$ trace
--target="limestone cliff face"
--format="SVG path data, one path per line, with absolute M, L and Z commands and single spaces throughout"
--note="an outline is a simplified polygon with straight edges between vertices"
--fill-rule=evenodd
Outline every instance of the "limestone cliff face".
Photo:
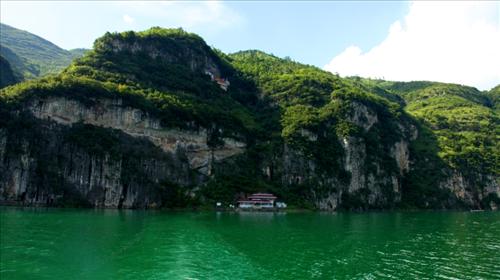
M 401 206 L 429 208 L 451 208 L 455 207 L 494 208 L 500 203 L 500 190 L 494 143 L 498 119 L 492 110 L 494 100 L 471 88 L 431 82 L 403 83 L 340 77 L 315 68 L 253 50 L 226 55 L 209 47 L 201 37 L 181 30 L 155 27 L 142 32 L 108 33 L 95 41 L 93 49 L 58 75 L 5 88 L 0 91 L 0 203 L 15 203 L 27 205 L 65 205 L 122 208 L 145 208 L 167 206 L 178 197 L 185 200 L 176 207 L 197 203 L 232 202 L 251 192 L 269 191 L 293 205 L 319 208 L 325 210 L 348 209 L 385 209 Z M 467 113 L 461 108 L 480 106 L 458 119 L 435 115 L 443 108 L 456 109 L 458 114 Z M 479 142 L 485 149 L 468 149 Z
M 0 183 L 0 201 L 7 203 L 14 203 L 24 205 L 42 205 L 55 206 L 67 204 L 78 206 L 86 205 L 95 207 L 118 208 L 154 208 L 162 205 L 161 196 L 158 184 L 163 180 L 168 180 L 180 184 L 187 184 L 192 180 L 189 176 L 189 171 L 179 158 L 138 158 L 136 162 L 129 158 L 113 158 L 110 154 L 94 155 L 60 140 L 64 133 L 56 132 L 55 127 L 50 127 L 51 131 L 44 135 L 38 135 L 42 143 L 22 139 L 15 156 L 4 156 L 0 165 L 2 179 Z M 6 152 L 12 152 L 13 147 L 6 147 Z
M 69 125 L 79 122 L 109 128 L 117 129 L 133 137 L 140 137 L 146 139 L 167 153 L 176 153 L 179 149 L 186 153 L 191 169 L 196 169 L 208 176 L 210 160 L 219 160 L 244 152 L 245 144 L 236 140 L 223 137 L 224 145 L 216 148 L 210 148 L 207 143 L 208 135 L 207 129 L 188 130 L 168 129 L 162 128 L 159 120 L 136 108 L 124 107 L 121 100 L 99 99 L 93 106 L 86 106 L 78 101 L 64 98 L 49 97 L 48 99 L 30 102 L 29 109 L 36 118 L 51 121 L 64 125 Z
M 136 108 L 123 106 L 121 99 L 95 99 L 93 106 L 86 106 L 78 101 L 66 98 L 49 97 L 45 99 L 34 99 L 15 115 L 22 115 L 24 120 L 31 118 L 29 130 L 4 129 L 0 130 L 0 201 L 21 203 L 31 205 L 56 205 L 61 201 L 78 200 L 74 203 L 100 207 L 120 208 L 153 207 L 161 206 L 164 189 L 162 182 L 184 186 L 199 185 L 210 173 L 212 163 L 243 152 L 246 144 L 233 139 L 222 138 L 223 145 L 216 148 L 210 148 L 207 142 L 209 135 L 208 129 L 188 130 L 170 129 L 161 127 L 159 120 Z M 113 133 L 113 151 L 104 150 L 98 153 L 92 150 L 92 138 L 80 145 L 71 140 L 72 130 L 83 125 L 102 128 Z
M 349 174 L 348 179 L 339 178 L 339 173 L 320 173 L 314 160 L 306 157 L 300 152 L 285 145 L 283 160 L 284 170 L 282 180 L 284 184 L 294 184 L 309 183 L 314 185 L 312 192 L 312 199 L 317 207 L 324 210 L 335 210 L 339 207 L 348 203 L 358 204 L 363 208 L 385 208 L 401 201 L 401 191 L 402 178 L 409 170 L 409 141 L 416 132 L 415 128 L 407 125 L 399 124 L 398 128 L 402 136 L 394 143 L 388 143 L 389 156 L 392 162 L 392 166 L 384 166 L 383 160 L 369 158 L 366 141 L 363 137 L 355 136 L 339 137 L 339 141 L 343 150 L 343 156 L 341 160 L 342 169 Z M 351 105 L 352 109 L 349 121 L 367 133 L 380 122 L 377 114 L 365 105 L 355 102 Z M 313 135 L 309 130 L 301 133 L 314 145 L 317 135 Z M 398 171 L 395 172 L 394 165 Z
M 194 189 L 202 187 L 205 181 L 213 175 L 213 166 L 246 151 L 246 144 L 233 138 L 222 138 L 222 145 L 210 148 L 208 141 L 211 131 L 205 128 L 179 129 L 163 127 L 158 119 L 140 109 L 124 105 L 121 99 L 94 99 L 87 105 L 71 98 L 47 97 L 31 99 L 22 109 L 11 114 L 15 126 L 0 128 L 0 203 L 14 203 L 24 205 L 83 205 L 108 208 L 151 208 L 165 206 L 173 185 L 180 187 L 182 192 L 189 195 Z M 410 156 L 410 142 L 416 139 L 418 132 L 413 125 L 406 123 L 396 123 L 394 134 L 398 136 L 391 142 L 385 142 L 380 145 L 387 153 L 385 158 L 373 157 L 367 135 L 380 124 L 380 116 L 370 108 L 360 103 L 353 102 L 348 121 L 360 128 L 362 133 L 356 136 L 337 137 L 342 156 L 330 160 L 339 162 L 339 169 L 327 172 L 321 169 L 317 161 L 300 150 L 284 143 L 282 154 L 274 160 L 272 173 L 269 166 L 262 166 L 263 173 L 278 179 L 283 186 L 302 185 L 307 189 L 305 193 L 306 199 L 322 210 L 335 210 L 348 206 L 352 209 L 389 208 L 401 201 L 403 180 L 412 167 Z M 491 176 L 481 180 L 488 183 L 480 187 L 474 185 L 458 172 L 451 172 L 439 187 L 452 195 L 447 207 L 455 207 L 460 204 L 473 208 L 498 208 L 496 200 L 489 200 L 490 195 L 500 196 L 499 179 Z M 74 139 L 82 129 L 89 129 L 92 135 L 98 129 L 104 131 L 103 137 L 109 134 L 113 136 L 110 141 L 97 139 Z M 320 135 L 303 128 L 299 133 L 311 145 L 317 145 Z
M 448 176 L 446 180 L 441 183 L 439 187 L 448 191 L 453 195 L 456 200 L 468 207 L 476 209 L 498 209 L 497 201 L 488 198 L 492 195 L 500 198 L 500 179 L 493 176 L 484 176 L 481 181 L 486 183 L 482 186 L 478 186 L 468 180 L 464 175 L 457 171 L 452 171 Z

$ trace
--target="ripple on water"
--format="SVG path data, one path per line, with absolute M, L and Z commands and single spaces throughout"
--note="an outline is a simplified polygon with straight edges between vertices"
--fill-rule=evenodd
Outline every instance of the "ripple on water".
M 303 213 L 279 215 L 264 213 L 240 215 L 236 213 L 158 213 L 78 211 L 55 210 L 46 212 L 4 211 L 0 208 L 1 237 L 0 250 L 0 279 L 32 278 L 43 279 L 67 279 L 72 276 L 85 279 L 117 278 L 122 279 L 402 279 L 497 279 L 500 274 L 500 213 L 470 213 L 450 212 L 340 214 L 332 215 L 313 213 Z

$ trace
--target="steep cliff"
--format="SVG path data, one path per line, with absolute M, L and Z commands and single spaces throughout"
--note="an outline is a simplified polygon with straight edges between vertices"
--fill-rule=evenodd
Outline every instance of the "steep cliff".
M 212 176 L 213 165 L 219 161 L 243 152 L 246 145 L 245 136 L 252 128 L 245 125 L 253 120 L 244 107 L 222 92 L 204 71 L 220 77 L 220 67 L 211 57 L 215 55 L 200 38 L 174 29 L 174 36 L 153 34 L 145 35 L 137 42 L 127 42 L 126 38 L 104 37 L 95 44 L 99 46 L 85 58 L 70 67 L 60 76 L 24 83 L 2 93 L 0 103 L 2 116 L 1 127 L 0 202 L 30 205 L 78 205 L 119 208 L 175 207 L 197 202 L 194 191 Z M 163 65 L 164 74 L 156 69 L 135 69 L 134 76 L 160 74 L 170 78 L 156 83 L 149 83 L 139 77 L 138 81 L 149 84 L 145 86 L 136 85 L 124 72 L 106 68 L 113 61 L 122 63 L 115 56 L 132 57 L 127 71 L 140 67 L 149 59 L 149 67 L 155 63 Z M 203 80 L 202 86 L 192 90 L 187 79 L 175 84 L 178 77 L 192 77 Z M 146 44 L 153 37 L 162 42 L 173 41 L 184 53 L 160 44 Z M 93 71 L 105 73 L 97 79 L 90 78 Z M 182 45 L 182 41 L 194 39 L 190 46 Z M 116 77 L 125 83 L 119 83 L 109 77 Z M 134 61 L 135 56 L 143 57 L 141 61 Z
M 30 205 L 64 205 L 120 208 L 185 207 L 222 201 L 231 204 L 241 196 L 255 191 L 271 191 L 291 205 L 327 210 L 350 209 L 384 209 L 401 207 L 438 208 L 495 208 L 499 202 L 498 157 L 498 119 L 488 102 L 491 98 L 458 86 L 449 95 L 458 119 L 439 116 L 443 99 L 442 88 L 421 91 L 434 83 L 419 83 L 418 92 L 408 91 L 406 85 L 341 78 L 316 68 L 256 51 L 247 51 L 229 55 L 213 50 L 198 36 L 179 29 L 154 28 L 141 32 L 109 33 L 95 41 L 93 50 L 74 62 L 58 76 L 22 83 L 0 91 L 0 202 Z M 468 106 L 477 110 L 478 114 L 464 110 Z M 479 143 L 477 150 L 469 147 L 471 142 Z M 452 141 L 458 137 L 466 139 L 458 144 Z M 422 103 L 436 101 L 428 106 Z
M 493 99 L 470 87 L 429 82 L 399 83 L 352 78 L 344 79 L 305 65 L 289 60 L 285 60 L 257 51 L 248 51 L 230 55 L 230 62 L 246 76 L 255 81 L 263 96 L 268 97 L 281 113 L 281 136 L 286 145 L 284 149 L 285 169 L 283 185 L 299 184 L 290 188 L 302 197 L 310 195 L 309 201 L 314 201 L 315 206 L 321 208 L 352 208 L 356 209 L 399 207 L 436 208 L 495 208 L 500 201 L 498 131 L 499 121 L 492 107 Z M 312 190 L 313 194 L 303 193 L 304 188 Z
M 412 120 L 402 109 L 400 105 L 374 93 L 368 92 L 362 87 L 318 69 L 291 61 L 284 60 L 259 52 L 251 51 L 231 55 L 229 59 L 237 69 L 256 82 L 263 99 L 268 99 L 280 116 L 280 135 L 268 137 L 273 153 L 267 156 L 274 159 L 262 168 L 272 174 L 282 188 L 275 191 L 291 200 L 325 210 L 387 208 L 396 207 L 401 203 L 403 179 L 409 170 L 409 143 L 414 140 L 418 132 Z M 263 125 L 273 126 L 269 122 Z M 282 148 L 275 147 L 282 144 Z
M 32 98 L 21 110 L 5 114 L 4 122 L 9 123 L 1 130 L 0 139 L 1 163 L 0 167 L 2 178 L 0 184 L 1 198 L 6 201 L 18 201 L 24 204 L 35 205 L 43 204 L 56 205 L 67 202 L 68 197 L 98 207 L 153 207 L 162 205 L 163 189 L 166 185 L 193 186 L 202 183 L 211 172 L 212 163 L 242 152 L 246 144 L 227 138 L 221 138 L 222 143 L 214 148 L 208 146 L 209 137 L 206 129 L 192 130 L 185 130 L 160 127 L 159 120 L 136 108 L 123 106 L 121 99 L 99 99 L 91 106 L 87 106 L 75 100 L 60 97 Z
M 327 124 L 327 128 L 317 129 L 309 127 L 314 133 L 309 130 L 301 130 L 289 140 L 287 138 L 283 155 L 283 185 L 297 184 L 312 190 L 311 198 L 315 206 L 321 209 L 335 210 L 341 208 L 348 209 L 393 208 L 401 202 L 402 192 L 402 180 L 409 170 L 409 143 L 413 140 L 417 132 L 415 127 L 405 119 L 390 118 L 380 115 L 368 106 L 356 101 L 351 101 L 346 107 L 348 112 L 334 116 L 346 122 L 339 125 Z M 384 127 L 389 122 L 393 122 L 395 131 L 388 132 Z M 341 128 L 345 125 L 350 126 L 350 130 L 343 135 Z
M 496 208 L 500 200 L 500 170 L 499 166 L 500 152 L 498 131 L 500 122 L 495 104 L 495 88 L 488 92 L 481 92 L 474 88 L 460 85 L 421 81 L 417 82 L 394 82 L 364 79 L 362 83 L 373 90 L 385 90 L 402 98 L 404 108 L 415 120 L 418 126 L 419 134 L 410 144 L 410 171 L 405 181 L 405 191 L 404 202 L 414 204 L 419 207 L 440 208 L 458 207 L 477 208 Z M 355 78 L 358 82 L 363 79 Z

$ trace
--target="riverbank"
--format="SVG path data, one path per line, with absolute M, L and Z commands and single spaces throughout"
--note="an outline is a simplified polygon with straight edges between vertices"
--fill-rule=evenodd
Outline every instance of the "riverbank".
M 94 210 L 141 211 L 178 212 L 236 212 L 234 213 L 243 212 L 250 212 L 263 213 L 267 212 L 271 213 L 275 212 L 290 213 L 381 213 L 404 212 L 483 212 L 494 212 L 499 210 L 497 209 L 478 209 L 460 208 L 446 209 L 442 208 L 438 209 L 400 208 L 386 209 L 363 209 L 365 210 L 357 209 L 340 209 L 333 211 L 328 211 L 317 209 L 292 207 L 268 210 L 266 209 L 249 209 L 231 208 L 227 207 L 225 208 L 209 206 L 210 205 L 195 207 L 171 208 L 124 208 L 120 209 L 116 208 L 99 208 L 85 207 L 63 206 L 30 205 L 24 205 L 20 203 L 4 203 L 0 202 L 0 207 L 13 208 L 24 208 L 28 209 L 33 208 L 44 209 L 42 208 L 51 209 L 81 209 Z

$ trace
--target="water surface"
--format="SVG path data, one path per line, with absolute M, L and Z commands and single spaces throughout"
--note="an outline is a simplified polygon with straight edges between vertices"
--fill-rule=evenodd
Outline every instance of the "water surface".
M 0 279 L 391 279 L 500 279 L 500 212 L 464 212 L 348 213 L 331 214 L 325 213 L 254 213 L 172 212 L 101 210 L 36 209 L 6 208 L 0 208 Z

